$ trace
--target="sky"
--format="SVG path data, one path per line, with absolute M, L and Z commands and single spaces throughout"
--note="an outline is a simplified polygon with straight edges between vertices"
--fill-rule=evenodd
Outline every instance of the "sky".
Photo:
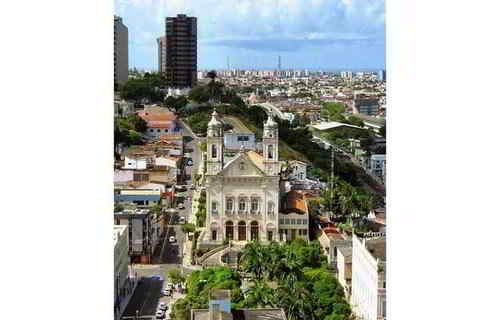
M 156 39 L 165 34 L 165 17 L 180 14 L 198 17 L 198 70 L 219 69 L 226 69 L 229 63 L 229 68 L 252 69 L 276 69 L 278 65 L 278 56 L 281 56 L 281 69 L 291 68 L 315 70 L 370 70 L 385 69 L 385 7 L 384 0 L 114 0 L 114 13 L 122 17 L 129 33 L 129 67 L 153 71 L 157 69 L 158 52 Z

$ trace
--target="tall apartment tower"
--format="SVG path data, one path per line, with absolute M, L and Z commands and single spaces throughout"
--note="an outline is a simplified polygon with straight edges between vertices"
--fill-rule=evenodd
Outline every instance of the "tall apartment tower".
M 114 82 L 120 84 L 124 84 L 128 79 L 128 70 L 129 66 L 128 63 L 128 28 L 123 23 L 122 18 L 118 16 L 114 16 Z
M 166 70 L 167 86 L 178 88 L 195 87 L 197 79 L 197 17 L 189 17 L 183 14 L 178 14 L 177 17 L 166 17 L 166 41 L 167 45 Z
M 164 36 L 162 37 L 157 38 L 158 50 L 158 72 L 161 73 L 165 73 L 166 71 L 166 56 L 167 52 L 166 47 L 167 49 L 167 44 L 166 37 Z

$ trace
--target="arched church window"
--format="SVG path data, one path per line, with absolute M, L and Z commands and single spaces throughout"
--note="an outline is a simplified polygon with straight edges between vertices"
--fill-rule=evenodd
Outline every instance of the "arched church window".
M 273 155 L 274 151 L 273 149 L 273 145 L 268 145 L 268 157 L 269 159 L 273 159 Z

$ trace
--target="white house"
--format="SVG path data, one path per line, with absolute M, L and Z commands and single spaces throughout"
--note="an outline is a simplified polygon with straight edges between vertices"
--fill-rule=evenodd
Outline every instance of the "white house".
M 346 297 L 349 298 L 351 293 L 352 273 L 352 247 L 337 247 L 337 266 L 338 274 L 337 278 L 340 284 L 343 286 Z
M 352 238 L 353 243 L 352 254 L 352 288 L 351 303 L 353 308 L 353 312 L 359 317 L 365 320 L 375 320 L 386 319 L 386 292 L 385 269 L 386 256 L 385 237 L 371 240 L 359 239 L 354 234 Z
M 155 166 L 164 167 L 168 167 L 177 169 L 179 166 L 180 158 L 171 157 L 165 156 L 159 156 L 155 158 Z
M 223 160 L 224 145 L 223 140 L 223 127 L 215 110 L 208 125 L 207 138 L 206 209 L 207 207 L 206 231 L 200 242 L 215 244 L 220 244 L 227 239 L 245 242 L 255 238 L 263 242 L 277 240 L 279 199 L 279 191 L 278 132 L 277 124 L 270 117 L 264 125 L 263 138 L 264 152 L 263 156 L 253 151 L 248 151 L 243 148 L 234 158 L 226 163 Z
M 289 168 L 291 172 L 287 177 L 291 180 L 306 180 L 307 178 L 307 164 L 303 162 L 296 160 L 294 160 L 289 162 Z
M 140 156 L 126 155 L 124 161 L 123 169 L 143 170 L 147 168 L 148 158 L 149 157 L 144 156 Z

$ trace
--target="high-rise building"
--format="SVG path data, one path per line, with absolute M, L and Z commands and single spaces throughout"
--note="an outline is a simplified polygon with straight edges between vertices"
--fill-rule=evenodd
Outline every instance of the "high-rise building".
M 165 36 L 157 38 L 158 50 L 158 72 L 161 73 L 165 73 L 166 71 L 166 60 L 167 48 L 166 50 L 167 44 L 166 37 Z
M 378 73 L 378 79 L 381 81 L 386 81 L 386 70 L 379 70 Z
M 183 14 L 178 14 L 177 17 L 166 17 L 166 37 L 167 49 L 166 62 L 166 72 L 167 84 L 172 87 L 180 88 L 191 87 L 195 86 L 197 81 L 197 17 L 189 17 Z
M 120 84 L 124 84 L 128 79 L 128 70 L 129 66 L 128 63 L 128 28 L 123 23 L 122 18 L 118 16 L 114 16 L 114 82 Z

